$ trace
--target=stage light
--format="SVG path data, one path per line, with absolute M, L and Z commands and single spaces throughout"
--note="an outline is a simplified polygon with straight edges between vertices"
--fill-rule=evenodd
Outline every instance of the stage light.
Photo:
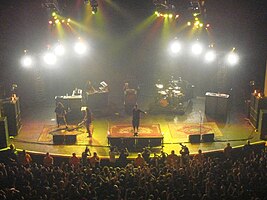
M 52 65 L 56 64 L 57 58 L 56 60 L 56 56 L 52 53 L 50 52 L 46 52 L 43 56 L 43 58 L 44 62 L 48 65 Z
M 187 26 L 191 26 L 191 22 L 189 20 L 187 23 Z
M 176 13 L 175 19 L 178 19 L 179 17 L 178 13 L 177 15 Z
M 67 22 L 70 22 L 72 20 L 69 18 L 68 17 Z
M 169 15 L 170 20 L 173 16 L 173 14 L 169 14 Z
M 53 12 L 52 15 L 53 17 L 56 16 L 56 12 Z
M 21 64 L 23 67 L 28 68 L 32 67 L 33 61 L 32 57 L 28 55 L 24 55 L 21 60 Z
M 216 55 L 215 51 L 211 50 L 209 50 L 205 55 L 205 61 L 208 62 L 212 62 L 216 59 Z
M 58 24 L 59 22 L 58 18 L 56 21 L 55 19 L 55 23 Z
M 226 60 L 227 58 L 227 63 L 232 66 L 236 65 L 237 64 L 239 60 L 239 56 L 234 52 L 231 52 L 227 55 Z
M 206 28 L 209 28 L 210 26 L 210 24 L 208 24 L 207 23 Z
M 176 54 L 180 52 L 182 47 L 181 43 L 178 41 L 176 40 L 172 42 L 170 46 L 170 49 L 171 53 Z
M 164 14 L 164 17 L 167 18 L 168 16 L 168 14 Z
M 54 49 L 55 55 L 60 56 L 64 55 L 65 53 L 65 49 L 63 45 L 61 44 L 57 44 Z
M 193 24 L 196 26 L 197 26 L 201 23 L 198 21 L 197 21 Z
M 53 23 L 50 19 L 48 23 L 51 25 Z
M 87 48 L 86 44 L 80 41 L 76 43 L 75 42 L 74 48 L 75 52 L 80 55 L 86 54 L 85 53 L 87 49 Z
M 64 23 L 66 21 L 64 19 L 60 22 Z
M 196 43 L 192 45 L 192 49 L 191 49 L 193 54 L 196 55 L 200 55 L 202 53 L 203 49 L 202 45 L 200 43 Z

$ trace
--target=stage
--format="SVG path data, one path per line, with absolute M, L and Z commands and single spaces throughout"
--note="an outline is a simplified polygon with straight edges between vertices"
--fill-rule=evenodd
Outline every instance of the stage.
M 126 145 L 131 151 L 131 156 L 136 156 L 137 152 L 142 150 L 143 145 L 150 147 L 152 152 L 159 153 L 162 148 L 167 154 L 174 150 L 178 153 L 181 147 L 180 143 L 186 144 L 189 147 L 190 153 L 197 153 L 198 149 L 202 149 L 203 152 L 221 150 L 225 147 L 227 142 L 230 142 L 233 147 L 237 146 L 244 145 L 249 138 L 253 142 L 260 141 L 258 132 L 255 132 L 253 128 L 246 119 L 245 115 L 240 107 L 236 107 L 230 110 L 228 114 L 224 120 L 220 119 L 211 118 L 205 115 L 205 97 L 195 97 L 186 110 L 184 115 L 166 114 L 152 114 L 142 115 L 141 122 L 140 132 L 138 136 L 134 136 L 131 127 L 131 116 L 125 113 L 123 107 L 118 106 L 108 115 L 102 116 L 96 113 L 94 117 L 93 126 L 93 134 L 92 138 L 88 138 L 84 127 L 76 128 L 78 125 L 70 125 L 66 131 L 63 125 L 58 131 L 55 120 L 54 102 L 50 102 L 33 106 L 22 106 L 22 129 L 18 135 L 10 139 L 9 143 L 14 143 L 17 149 L 25 149 L 31 152 L 40 153 L 44 153 L 49 152 L 55 155 L 69 156 L 74 152 L 79 156 L 87 145 L 93 153 L 95 151 L 102 157 L 108 157 L 109 148 L 110 144 L 117 144 L 123 140 Z M 193 143 L 189 142 L 189 135 L 214 134 L 214 141 L 208 142 Z M 64 135 L 75 135 L 75 141 L 65 142 L 58 144 L 53 141 L 53 136 L 55 133 Z M 147 104 L 139 104 L 142 109 L 147 110 Z M 127 144 L 125 139 L 129 140 Z M 146 142 L 140 142 L 141 140 Z

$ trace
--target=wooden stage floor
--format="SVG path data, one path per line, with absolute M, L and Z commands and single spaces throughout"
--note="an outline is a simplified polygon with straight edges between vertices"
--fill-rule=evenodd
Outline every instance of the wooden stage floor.
M 245 118 L 245 114 L 237 110 L 241 109 L 233 108 L 229 113 L 225 123 L 217 120 L 209 118 L 205 115 L 205 97 L 199 97 L 192 100 L 192 104 L 186 111 L 185 115 L 161 114 L 155 115 L 149 114 L 141 117 L 141 125 L 152 124 L 159 124 L 161 132 L 163 135 L 163 150 L 169 154 L 174 149 L 178 154 L 181 147 L 179 143 L 185 144 L 189 147 L 190 153 L 197 153 L 198 149 L 202 149 L 204 152 L 208 151 L 221 150 L 225 147 L 227 142 L 230 142 L 233 147 L 245 144 L 248 138 L 252 142 L 260 141 L 258 131 L 257 133 Z M 17 149 L 25 149 L 31 152 L 44 153 L 49 152 L 55 155 L 69 156 L 74 152 L 79 156 L 87 145 L 93 153 L 95 151 L 102 157 L 107 157 L 109 150 L 108 138 L 107 138 L 110 127 L 119 124 L 123 125 L 131 123 L 131 116 L 124 113 L 123 109 L 116 110 L 111 116 L 102 117 L 96 116 L 93 123 L 94 129 L 93 137 L 88 139 L 84 129 L 80 130 L 77 143 L 72 145 L 55 145 L 51 140 L 52 136 L 42 135 L 45 128 L 49 127 L 56 128 L 54 108 L 54 101 L 48 105 L 41 105 L 33 107 L 22 107 L 22 129 L 18 135 L 10 139 L 10 143 L 14 143 Z M 215 132 L 215 141 L 210 143 L 202 143 L 192 144 L 188 142 L 188 134 L 199 131 Z M 160 148 L 152 148 L 152 152 L 160 153 Z M 201 118 L 203 122 L 201 129 L 198 129 Z M 145 106 L 139 105 L 142 109 L 146 110 Z M 136 151 L 130 155 L 136 157 Z

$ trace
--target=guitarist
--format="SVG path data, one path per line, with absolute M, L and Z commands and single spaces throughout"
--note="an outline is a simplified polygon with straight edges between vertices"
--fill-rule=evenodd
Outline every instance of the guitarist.
M 57 126 L 59 127 L 61 123 L 65 123 L 64 124 L 66 127 L 67 128 L 66 115 L 67 113 L 64 106 L 61 102 L 57 102 L 57 104 L 55 110 L 56 116 Z
M 92 137 L 92 133 L 90 127 L 91 127 L 92 119 L 92 114 L 89 108 L 87 107 L 86 107 L 83 121 L 86 127 L 87 133 L 88 133 L 88 137 Z

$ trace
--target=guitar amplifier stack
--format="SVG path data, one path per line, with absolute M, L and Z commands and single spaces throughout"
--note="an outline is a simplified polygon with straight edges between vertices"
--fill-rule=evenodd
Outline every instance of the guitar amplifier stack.
M 9 136 L 16 136 L 20 132 L 21 126 L 21 119 L 20 106 L 19 97 L 17 97 L 11 101 L 4 101 L 3 104 L 3 113 L 6 118 L 7 116 L 7 120 L 8 130 Z
M 267 109 L 267 97 L 261 97 L 254 93 L 251 94 L 250 112 L 249 119 L 251 124 L 257 129 L 258 129 L 259 122 L 260 118 L 260 110 L 265 109 Z
M 226 117 L 228 112 L 229 102 L 229 98 L 231 97 L 227 94 L 224 94 L 207 92 L 206 94 L 205 109 L 205 113 L 210 116 L 217 117 Z

